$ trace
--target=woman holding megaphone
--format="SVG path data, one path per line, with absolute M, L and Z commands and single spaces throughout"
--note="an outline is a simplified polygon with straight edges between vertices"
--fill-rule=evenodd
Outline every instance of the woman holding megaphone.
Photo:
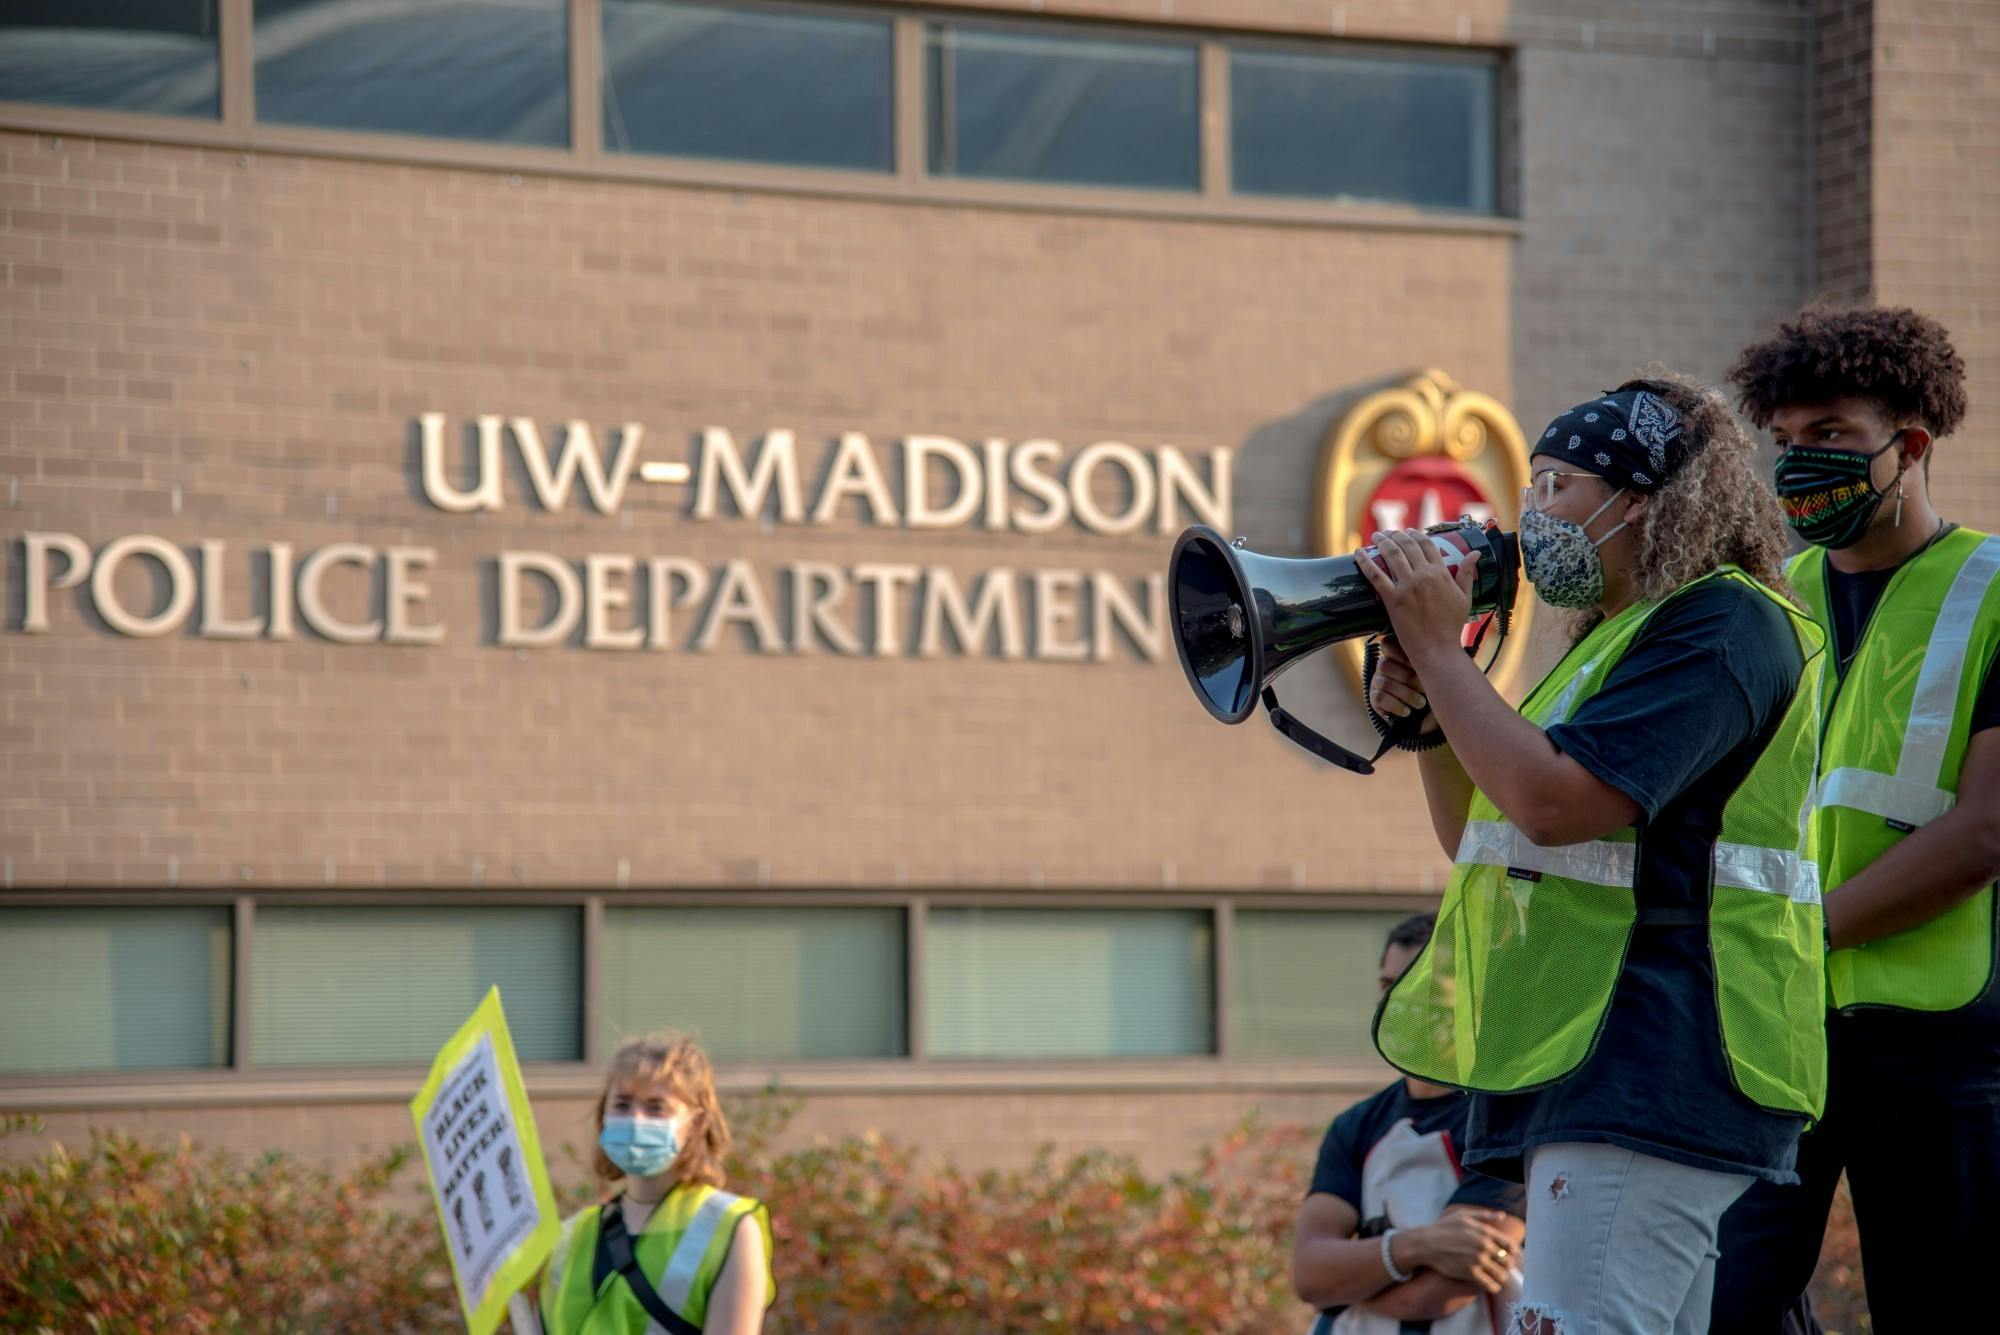
M 1570 650 L 1516 711 L 1459 647 L 1477 562 L 1452 573 L 1420 533 L 1375 534 L 1381 563 L 1360 562 L 1394 627 L 1370 684 L 1370 705 L 1386 718 L 1427 710 L 1446 743 L 1419 756 L 1432 825 L 1455 864 L 1432 941 L 1385 997 L 1374 1024 L 1380 1052 L 1411 1077 L 1473 1091 L 1464 1162 L 1528 1185 L 1527 1253 L 1518 1328 L 1527 1335 L 1680 1335 L 1707 1330 L 1720 1216 L 1754 1178 L 1791 1183 L 1798 1134 L 1823 1104 L 1822 927 L 1816 873 L 1801 822 L 1814 778 L 1822 637 L 1785 595 L 1783 525 L 1774 498 L 1752 471 L 1753 450 L 1718 396 L 1689 379 L 1665 372 L 1634 380 L 1559 415 L 1535 445 L 1519 534 L 1524 573 L 1544 602 L 1575 613 Z

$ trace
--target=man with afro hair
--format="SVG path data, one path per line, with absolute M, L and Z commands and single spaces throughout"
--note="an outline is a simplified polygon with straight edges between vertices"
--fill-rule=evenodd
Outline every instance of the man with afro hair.
M 2000 856 L 2000 540 L 1949 522 L 1934 509 L 1930 481 L 1933 447 L 1965 418 L 1964 365 L 1941 324 L 1907 308 L 1836 309 L 1813 307 L 1742 353 L 1730 373 L 1743 409 L 1777 446 L 1776 486 L 1788 525 L 1811 546 L 1790 561 L 1787 576 L 1827 635 L 1830 663 L 1814 821 L 1827 933 L 1829 1087 L 1824 1117 L 1799 1143 L 1799 1186 L 1754 1185 L 1723 1220 L 1712 1329 L 1715 1335 L 1774 1335 L 1812 1276 L 1836 1183 L 1845 1169 L 1856 1209 L 1873 1327 L 1884 1332 L 1994 1329 L 1997 1318 L 1977 1279 L 2000 1248 L 2000 984 L 1996 984 L 1995 886 Z

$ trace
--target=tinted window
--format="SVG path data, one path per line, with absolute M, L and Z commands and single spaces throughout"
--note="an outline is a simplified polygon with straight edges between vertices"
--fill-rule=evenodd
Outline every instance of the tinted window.
M 567 21 L 565 0 L 255 0 L 255 95 L 258 120 L 273 123 L 559 147 L 569 143 Z
M 1238 910 L 1234 916 L 1229 1016 L 1233 1056 L 1253 1058 L 1294 1057 L 1370 1065 L 1377 1061 L 1370 1025 L 1379 995 L 1379 966 L 1388 934 L 1407 914 L 1356 911 Z
M 1133 187 L 1194 190 L 1199 186 L 1198 67 L 1196 46 L 1188 43 L 1118 40 L 934 24 L 928 34 L 929 166 L 934 174 Z
M 627 1039 L 665 1028 L 692 1033 L 718 1061 L 887 1058 L 906 1054 L 904 910 L 897 908 L 609 908 L 605 912 L 600 1032 L 606 1055 Z
M 893 49 L 891 24 L 887 20 L 641 0 L 604 0 L 604 143 L 613 150 L 827 167 L 887 171 L 893 168 Z
M 1307 52 L 1241 49 L 1230 52 L 1233 188 L 1243 193 L 1350 198 L 1484 212 L 1494 210 L 1496 67 L 1490 60 L 1382 58 Z
M 0 6 L 0 99 L 212 118 L 219 114 L 217 35 L 217 0 L 8 0 Z
M 925 1021 L 929 1056 L 941 1058 L 1044 1058 L 1153 1057 L 1210 1053 L 1214 1047 L 1212 935 L 1210 915 L 1196 911 L 1049 909 L 993 909 L 942 907 L 929 910 L 925 948 Z
M 231 912 L 225 908 L 37 908 L 0 911 L 0 1073 L 20 1074 L 222 1066 L 228 1062 L 231 1001 Z
M 258 908 L 252 937 L 251 1056 L 257 1065 L 428 1063 L 495 984 L 500 987 L 511 1036 L 522 1061 L 574 1060 L 581 1058 L 581 915 L 575 909 L 535 907 L 267 907 Z

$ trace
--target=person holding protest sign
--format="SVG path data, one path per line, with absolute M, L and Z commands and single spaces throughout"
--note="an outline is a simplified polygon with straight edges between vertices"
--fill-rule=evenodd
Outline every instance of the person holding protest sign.
M 604 1205 L 588 1207 L 564 1222 L 560 1241 L 543 1272 L 537 1293 L 544 1335 L 634 1335 L 662 1329 L 677 1335 L 754 1335 L 776 1295 L 768 1211 L 760 1202 L 721 1190 L 731 1139 L 707 1054 L 691 1039 L 661 1035 L 627 1042 L 613 1058 L 595 1116 L 600 1136 L 594 1172 L 607 1187 L 621 1187 Z

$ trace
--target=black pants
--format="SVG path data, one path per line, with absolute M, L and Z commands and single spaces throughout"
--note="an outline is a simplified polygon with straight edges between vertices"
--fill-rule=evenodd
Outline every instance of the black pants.
M 1965 1010 L 1937 1016 L 1873 1010 L 1828 1017 L 1830 1080 L 1825 1118 L 1800 1141 L 1797 1187 L 1756 1182 L 1723 1218 L 1711 1335 L 1772 1335 L 1820 1329 L 1801 1298 L 1814 1272 L 1832 1199 L 1844 1168 L 1854 1202 L 1870 1313 L 1877 1335 L 1997 1329 L 1993 1281 L 2000 1272 L 2000 989 L 1990 989 L 1986 998 Z

